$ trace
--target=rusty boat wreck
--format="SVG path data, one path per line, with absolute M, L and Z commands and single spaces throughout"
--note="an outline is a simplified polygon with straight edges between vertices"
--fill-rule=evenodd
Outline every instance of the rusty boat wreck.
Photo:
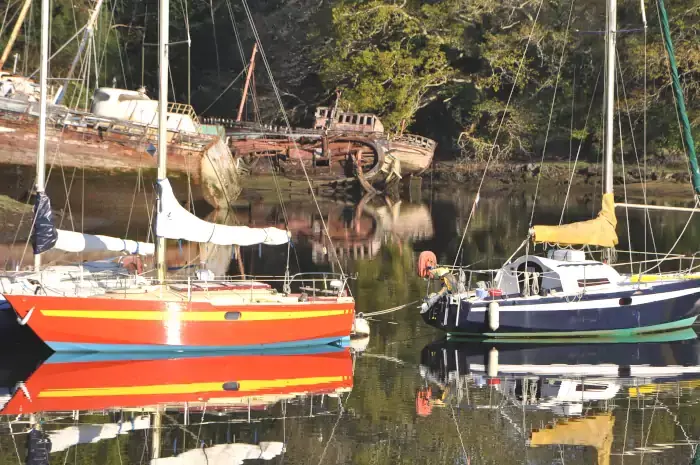
M 304 179 L 306 174 L 316 183 L 329 184 L 335 187 L 359 183 L 364 191 L 371 193 L 382 192 L 402 179 L 420 175 L 431 166 L 437 142 L 421 136 L 408 134 L 392 136 L 386 133 L 380 120 L 375 114 L 348 112 L 329 107 L 320 107 L 316 110 L 313 128 L 295 128 L 291 130 L 283 126 L 275 126 L 216 118 L 209 118 L 204 121 L 225 125 L 227 142 L 239 170 L 249 174 L 268 174 L 273 171 L 291 179 Z

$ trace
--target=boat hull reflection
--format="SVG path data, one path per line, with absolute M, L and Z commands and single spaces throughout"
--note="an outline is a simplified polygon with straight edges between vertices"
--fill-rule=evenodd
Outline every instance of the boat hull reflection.
M 661 340 L 647 340 L 640 338 L 593 344 L 578 340 L 560 340 L 556 343 L 507 343 L 496 341 L 472 342 L 446 339 L 433 342 L 424 348 L 421 355 L 421 366 L 435 377 L 445 379 L 450 376 L 482 372 L 490 376 L 525 375 L 560 375 L 622 377 L 645 377 L 658 378 L 692 376 L 700 376 L 700 343 L 691 329 L 670 334 Z
M 353 384 L 351 355 L 348 348 L 333 351 L 312 353 L 268 353 L 262 352 L 230 355 L 206 354 L 194 357 L 175 355 L 171 358 L 136 360 L 91 360 L 78 358 L 76 362 L 62 356 L 54 363 L 51 358 L 39 367 L 15 393 L 0 413 L 13 415 L 52 411 L 91 410 L 155 406 L 188 402 L 205 402 L 208 407 L 215 409 L 240 404 L 242 397 L 298 395 L 309 393 L 330 393 L 351 389 Z

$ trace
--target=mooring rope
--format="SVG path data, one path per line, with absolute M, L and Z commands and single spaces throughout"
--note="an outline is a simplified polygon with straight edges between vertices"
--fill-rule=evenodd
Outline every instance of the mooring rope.
M 405 308 L 411 305 L 413 305 L 419 302 L 420 301 L 417 300 L 401 305 L 370 313 L 363 313 L 362 315 L 365 317 L 370 317 L 382 315 L 394 312 Z

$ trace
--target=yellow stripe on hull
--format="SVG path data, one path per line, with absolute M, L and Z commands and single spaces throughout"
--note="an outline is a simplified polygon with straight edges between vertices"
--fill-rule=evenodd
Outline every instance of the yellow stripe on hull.
M 650 282 L 667 281 L 692 280 L 696 279 L 700 281 L 700 274 L 650 274 L 648 275 L 634 275 L 630 276 L 630 281 L 634 283 L 639 282 L 646 283 Z
M 127 311 L 71 310 L 41 310 L 42 315 L 50 317 L 96 319 L 117 320 L 162 321 L 196 321 L 200 322 L 213 321 L 226 321 L 225 314 L 233 312 L 211 311 L 145 311 L 131 310 Z M 273 321 L 314 318 L 348 315 L 352 310 L 333 310 L 272 312 L 266 311 L 245 310 L 240 312 L 240 317 L 236 321 Z
M 227 381 L 216 382 L 156 385 L 85 388 L 57 389 L 52 389 L 40 392 L 37 397 L 44 398 L 64 398 L 87 397 L 114 396 L 154 395 L 171 394 L 189 394 L 207 392 L 225 392 L 223 386 Z M 342 382 L 348 378 L 344 376 L 330 376 L 328 377 L 319 377 L 267 380 L 247 380 L 237 381 L 239 386 L 238 391 L 246 393 L 271 389 L 276 389 L 294 386 L 307 386 Z

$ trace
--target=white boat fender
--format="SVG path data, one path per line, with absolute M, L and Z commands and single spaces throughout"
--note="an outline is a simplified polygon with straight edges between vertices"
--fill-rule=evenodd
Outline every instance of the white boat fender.
M 499 361 L 498 363 L 499 355 L 498 350 L 493 346 L 489 352 L 488 361 L 488 366 L 487 373 L 488 377 L 493 378 L 497 377 L 498 373 L 498 367 Z
M 354 352 L 355 354 L 359 354 L 363 352 L 367 349 L 369 342 L 370 337 L 366 336 L 368 337 L 363 337 L 351 338 L 350 343 L 350 347 Z
M 488 316 L 489 326 L 492 331 L 496 331 L 499 327 L 499 304 L 495 301 L 491 301 L 488 306 Z
M 360 313 L 354 318 L 353 325 L 351 335 L 354 337 L 366 337 L 370 335 L 370 327 L 368 321 L 364 317 L 362 313 Z

